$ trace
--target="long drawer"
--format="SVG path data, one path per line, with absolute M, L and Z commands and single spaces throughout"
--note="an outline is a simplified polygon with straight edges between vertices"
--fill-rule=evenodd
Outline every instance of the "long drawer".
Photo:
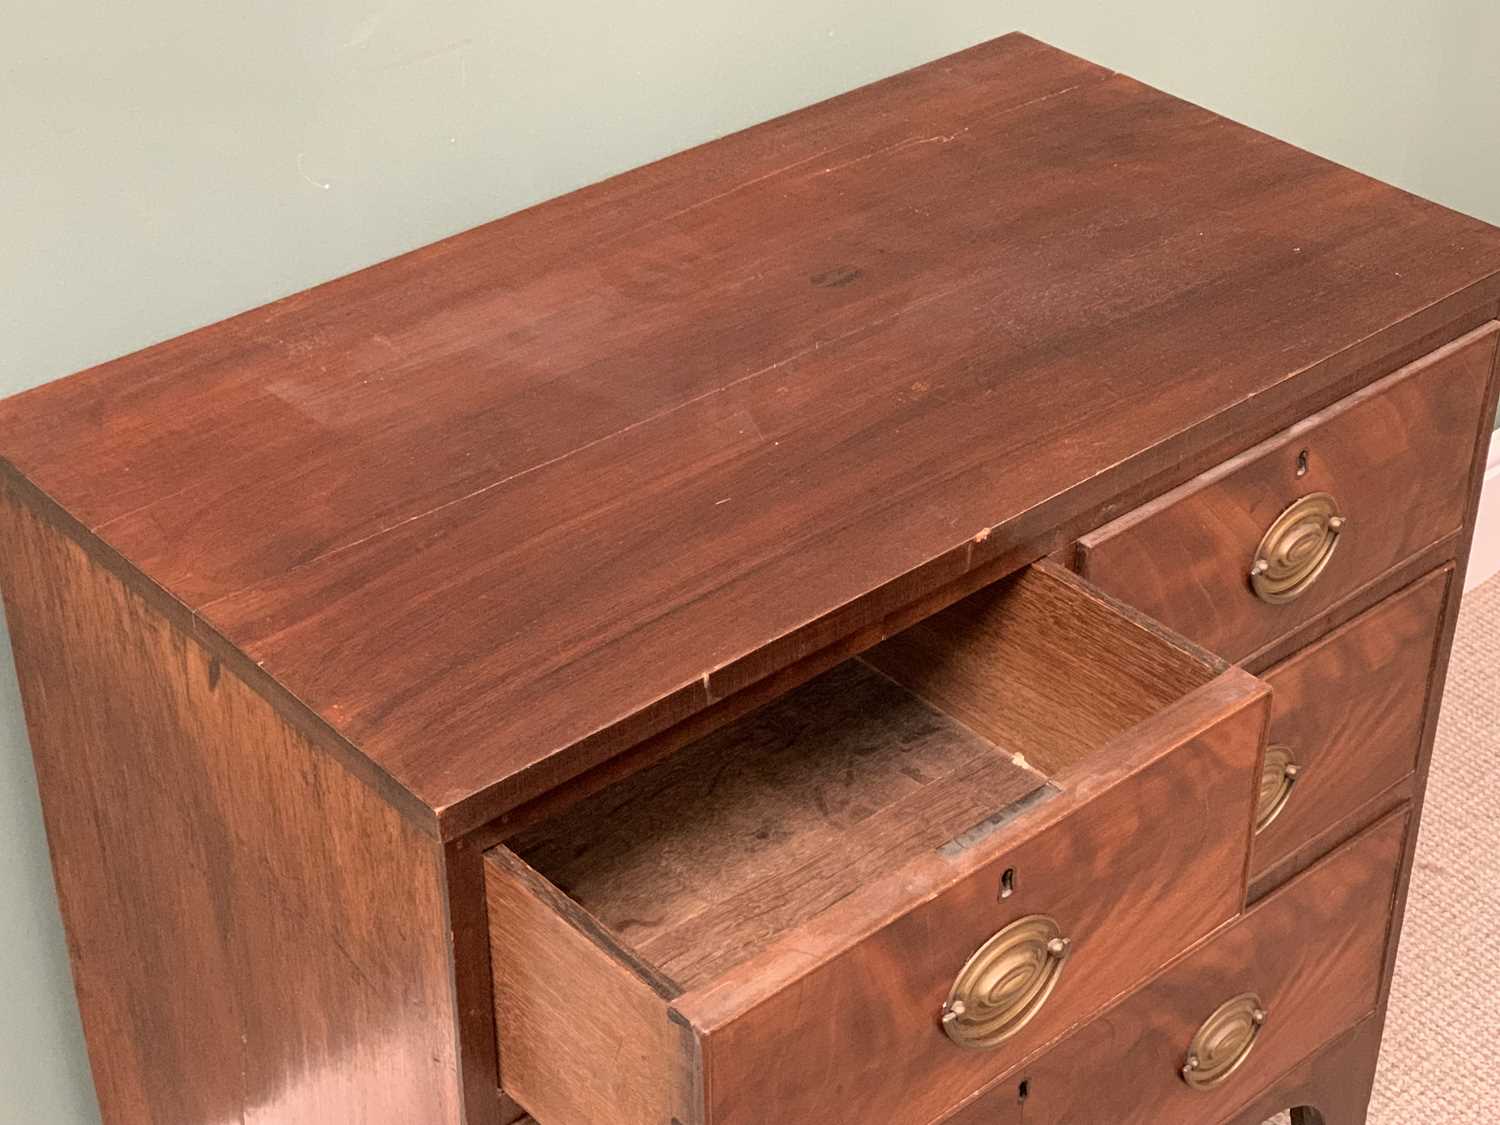
M 1099 586 L 1229 660 L 1248 660 L 1409 558 L 1458 531 L 1464 520 L 1469 471 L 1477 452 L 1488 380 L 1495 363 L 1500 324 L 1491 322 L 1166 495 L 1082 537 L 1077 548 L 1080 573 Z
M 926 1123 L 1019 1066 L 1240 913 L 1254 814 L 1254 785 L 1269 711 L 1266 687 L 1096 592 L 1067 571 L 1042 564 L 992 586 L 749 716 L 486 854 L 503 1087 L 544 1125 L 763 1125 L 764 1121 Z
M 1408 818 L 1404 808 L 1373 826 L 1257 905 L 1242 918 L 1029 1065 L 1009 1075 L 945 1119 L 945 1125 L 1211 1125 L 1227 1119 L 1297 1063 L 1374 1011 L 1381 981 L 1398 866 Z

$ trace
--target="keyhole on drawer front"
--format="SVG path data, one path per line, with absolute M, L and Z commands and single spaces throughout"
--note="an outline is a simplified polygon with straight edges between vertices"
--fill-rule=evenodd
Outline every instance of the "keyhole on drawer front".
M 1018 1090 L 1018 1100 L 1023 1102 L 1028 1099 L 1030 1092 L 1030 1086 L 1029 1079 L 1024 1079 L 1019 1083 Z
M 1016 870 L 1013 868 L 1007 868 L 1001 876 L 999 898 L 1004 899 L 1011 897 L 1015 891 L 1016 881 Z
M 1309 469 L 1309 450 L 1303 449 L 1297 454 L 1297 461 L 1296 476 L 1300 478 L 1306 475 Z

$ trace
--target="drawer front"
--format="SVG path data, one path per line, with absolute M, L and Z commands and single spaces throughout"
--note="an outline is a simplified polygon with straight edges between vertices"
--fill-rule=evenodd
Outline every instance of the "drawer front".
M 1460 529 L 1499 326 L 1492 322 L 1167 495 L 1082 538 L 1079 545 L 1079 569 L 1090 581 L 1230 660 L 1245 660 L 1403 561 Z
M 1272 719 L 1258 815 L 1263 824 L 1254 843 L 1253 872 L 1265 871 L 1405 777 L 1415 768 L 1427 702 L 1437 633 L 1452 570 L 1450 565 L 1418 581 L 1264 674 L 1273 689 Z
M 1405 808 L 1367 830 L 1249 911 L 1245 916 L 1025 1068 L 985 1092 L 944 1120 L 951 1125 L 1205 1125 L 1227 1119 L 1287 1070 L 1375 1010 L 1380 985 L 1407 817 Z M 1199 1057 L 1191 1085 L 1183 1073 L 1196 1042 Z M 1217 1053 L 1204 1045 L 1217 1038 Z
M 1214 719 L 1181 717 L 1181 729 L 1142 732 L 1141 757 L 1083 783 L 1034 810 L 1039 829 L 1007 834 L 1012 842 L 979 841 L 972 850 L 946 849 L 925 868 L 886 884 L 885 924 L 843 948 L 843 928 L 831 913 L 790 942 L 744 967 L 736 982 L 677 1000 L 676 1009 L 699 1034 L 709 1123 L 713 1125 L 761 1125 L 772 1105 L 778 1120 L 828 1122 L 925 1122 L 1016 1066 L 1234 916 L 1240 904 L 1253 801 L 1247 766 L 1253 771 L 1267 716 L 1260 705 L 1204 700 L 1210 712 L 1233 708 Z M 1051 995 L 1011 1038 L 989 1049 L 965 1049 L 945 1035 L 939 1018 L 961 973 L 992 937 L 1020 919 L 1049 918 L 1070 944 Z

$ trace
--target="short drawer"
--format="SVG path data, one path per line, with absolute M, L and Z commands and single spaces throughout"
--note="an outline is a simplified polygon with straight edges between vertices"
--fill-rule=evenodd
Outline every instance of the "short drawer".
M 1083 537 L 1078 548 L 1079 570 L 1087 579 L 1230 660 L 1244 661 L 1415 554 L 1459 530 L 1465 515 L 1467 491 L 1500 324 L 1490 323 L 1157 500 Z
M 503 1087 L 544 1125 L 759 1125 L 769 1121 L 925 1123 L 1033 1055 L 1238 913 L 1253 821 L 1254 776 L 1270 711 L 1266 686 L 1105 598 L 1063 569 L 1039 564 L 974 596 L 487 853 L 486 867 Z
M 1226 1120 L 1297 1063 L 1374 1011 L 1381 982 L 1407 816 L 1404 808 L 1375 825 L 1257 905 L 1241 919 L 1029 1065 L 991 1087 L 944 1121 L 948 1125 L 1158 1125 L 1168 1122 L 1209 1125 Z
M 1271 867 L 1403 779 L 1415 768 L 1426 710 L 1435 644 L 1452 570 L 1449 565 L 1421 579 L 1264 674 L 1273 691 L 1272 720 L 1258 805 L 1252 869 L 1257 874 Z

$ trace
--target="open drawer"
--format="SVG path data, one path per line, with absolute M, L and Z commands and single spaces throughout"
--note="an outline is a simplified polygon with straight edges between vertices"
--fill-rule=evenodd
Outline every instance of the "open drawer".
M 1269 693 L 1259 681 L 1178 639 L 1059 568 L 1042 563 L 992 586 L 487 853 L 486 867 L 503 1087 L 543 1125 L 759 1125 L 766 1121 L 927 1123 L 1047 1046 L 1240 911 Z

